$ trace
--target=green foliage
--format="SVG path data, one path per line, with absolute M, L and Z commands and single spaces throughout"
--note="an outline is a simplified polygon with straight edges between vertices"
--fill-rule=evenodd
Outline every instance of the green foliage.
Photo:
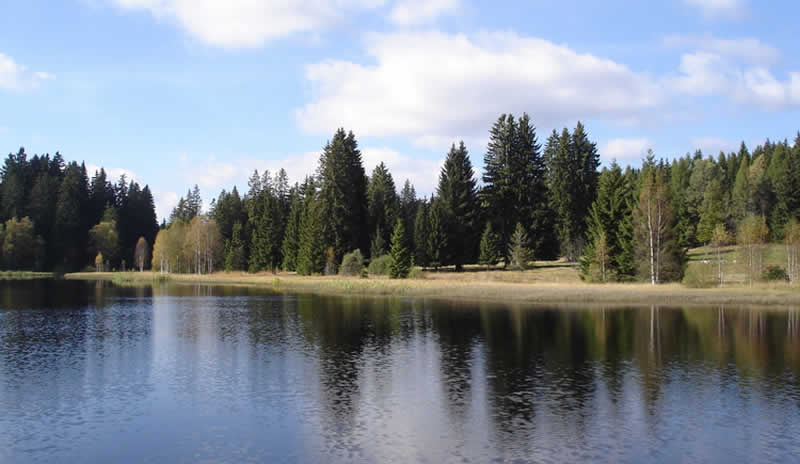
M 5 268 L 12 270 L 34 270 L 40 257 L 41 249 L 41 239 L 35 235 L 34 223 L 27 217 L 20 219 L 13 218 L 6 221 L 2 236 L 2 243 L 0 243 L 2 250 L 2 261 Z
M 444 220 L 444 213 L 442 209 L 442 205 L 440 200 L 437 198 L 432 201 L 429 217 L 429 229 L 427 249 L 428 257 L 430 265 L 437 269 L 444 264 L 444 259 L 445 251 L 448 247 L 448 237 L 445 231 Z
M 414 251 L 414 261 L 419 265 L 426 268 L 430 263 L 429 243 L 430 241 L 430 229 L 429 206 L 427 203 L 422 203 L 417 210 L 414 226 L 414 243 L 415 247 Z
M 452 145 L 440 174 L 437 191 L 439 206 L 439 219 L 443 232 L 447 239 L 441 243 L 442 247 L 437 252 L 437 262 L 444 264 L 455 264 L 456 271 L 461 271 L 465 262 L 471 262 L 476 257 L 478 204 L 476 182 L 471 162 L 465 144 L 461 141 L 459 146 Z
M 632 275 L 628 263 L 624 262 L 629 234 L 630 219 L 632 212 L 630 197 L 633 188 L 616 161 L 608 168 L 604 168 L 599 178 L 597 196 L 591 207 L 587 221 L 588 227 L 587 235 L 588 242 L 583 251 L 581 262 L 581 274 L 583 279 L 598 280 L 604 282 L 611 280 L 625 280 Z
M 389 275 L 391 264 L 392 266 L 392 257 L 389 255 L 384 255 L 377 258 L 373 258 L 370 262 L 368 268 L 368 275 Z
M 323 272 L 325 263 L 325 251 L 323 243 L 323 233 L 320 214 L 320 206 L 318 202 L 311 200 L 307 205 L 301 221 L 297 268 L 297 273 L 301 275 L 310 275 Z
M 399 200 L 396 193 L 394 180 L 383 162 L 375 167 L 369 182 L 367 194 L 370 234 L 372 238 L 372 245 L 370 250 L 376 257 L 386 253 L 385 244 L 389 242 L 394 224 L 398 216 Z
M 767 267 L 764 271 L 762 275 L 762 280 L 770 282 L 789 282 L 790 280 L 789 274 L 784 269 L 779 266 L 772 265 Z
M 244 242 L 242 237 L 243 225 L 239 222 L 235 222 L 232 227 L 232 237 L 226 242 L 225 253 L 225 258 L 224 269 L 229 272 L 232 271 L 240 271 L 245 270 L 246 262 Z
M 577 260 L 584 246 L 586 229 L 586 217 L 596 194 L 598 176 L 599 156 L 595 144 L 589 140 L 583 125 L 579 122 L 572 134 L 565 127 L 559 136 L 554 132 L 548 140 L 547 157 L 550 161 L 548 177 L 549 199 L 556 221 L 555 227 L 562 255 L 573 261 Z
M 696 263 L 688 267 L 683 278 L 682 284 L 690 288 L 710 288 L 716 285 L 717 283 L 712 266 L 708 264 Z
M 527 269 L 529 263 L 533 258 L 533 253 L 528 247 L 528 238 L 522 225 L 518 223 L 512 236 L 510 241 L 508 254 L 509 256 L 509 264 L 512 269 L 523 270 Z
M 481 195 L 487 217 L 497 235 L 500 258 L 507 260 L 508 245 L 516 224 L 520 222 L 531 236 L 531 241 L 540 249 L 553 251 L 551 258 L 556 256 L 553 216 L 550 211 L 547 199 L 546 165 L 541 153 L 535 130 L 527 114 L 516 120 L 513 115 L 503 114 L 494 124 L 490 131 L 490 138 L 487 151 L 484 157 L 483 184 Z
M 491 223 L 487 223 L 481 238 L 480 247 L 479 264 L 489 267 L 497 264 L 500 258 L 499 239 L 492 229 Z
M 390 255 L 392 259 L 389 275 L 392 279 L 407 278 L 412 265 L 412 257 L 407 245 L 407 241 L 405 229 L 402 219 L 397 219 L 392 236 L 391 248 Z
M 343 129 L 339 129 L 325 147 L 321 156 L 318 170 L 319 174 L 319 188 L 320 217 L 326 219 L 319 224 L 322 241 L 322 249 L 333 248 L 338 261 L 347 250 L 360 249 L 367 250 L 369 243 L 369 230 L 364 225 L 369 223 L 367 207 L 367 180 L 357 142 L 352 132 L 346 133 Z
M 354 251 L 345 255 L 342 261 L 342 263 L 339 269 L 339 274 L 343 276 L 356 276 L 360 274 L 364 266 L 364 260 L 360 250 L 354 250 Z

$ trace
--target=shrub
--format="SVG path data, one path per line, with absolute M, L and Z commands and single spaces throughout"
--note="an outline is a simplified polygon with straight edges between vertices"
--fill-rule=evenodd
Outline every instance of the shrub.
M 388 255 L 384 255 L 377 258 L 371 260 L 368 269 L 369 275 L 388 275 L 390 267 L 392 263 L 392 258 Z
M 425 275 L 421 268 L 417 267 L 412 267 L 408 275 L 409 280 L 410 279 L 416 279 L 420 280 L 425 278 Z
M 365 279 L 366 279 L 369 277 L 369 273 L 367 267 L 362 267 L 362 269 L 360 271 L 360 278 Z
M 778 266 L 772 266 L 768 267 L 763 273 L 762 278 L 766 281 L 779 281 L 788 282 L 790 279 L 788 273 L 782 268 Z
M 359 275 L 363 267 L 363 257 L 360 250 L 354 250 L 353 252 L 349 253 L 344 256 L 338 273 L 343 276 L 355 276 Z
M 689 266 L 685 273 L 682 283 L 686 286 L 692 288 L 708 288 L 712 287 L 717 283 L 713 272 L 708 265 L 702 264 L 691 266 Z

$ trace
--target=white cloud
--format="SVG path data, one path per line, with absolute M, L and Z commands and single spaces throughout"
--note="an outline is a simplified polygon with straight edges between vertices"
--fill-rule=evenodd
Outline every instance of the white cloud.
M 744 12 L 746 8 L 746 0 L 684 0 L 684 3 L 690 6 L 698 8 L 705 17 L 721 17 L 736 18 L 741 16 Z
M 224 186 L 237 177 L 241 170 L 233 163 L 224 161 L 218 161 L 214 156 L 203 159 L 190 159 L 186 154 L 182 154 L 180 159 L 184 181 L 190 184 L 196 184 L 200 187 L 220 187 Z
M 648 149 L 654 148 L 653 142 L 646 138 L 619 138 L 610 140 L 603 144 L 599 150 L 601 157 L 605 160 L 609 161 L 613 159 L 626 162 L 640 160 L 646 156 Z
M 178 193 L 170 191 L 154 190 L 153 193 L 157 216 L 159 220 L 164 219 L 168 219 L 173 209 L 177 204 L 180 197 Z
M 738 58 L 747 62 L 766 65 L 778 62 L 781 53 L 775 48 L 766 44 L 755 38 L 723 39 L 716 38 L 710 35 L 699 36 L 687 35 L 672 35 L 664 38 L 663 43 L 670 48 L 683 48 L 703 51 L 733 58 Z
M 380 162 L 384 162 L 392 176 L 399 194 L 405 180 L 409 180 L 419 195 L 427 195 L 435 191 L 439 175 L 444 162 L 444 157 L 435 161 L 407 156 L 389 148 L 365 147 L 362 151 L 362 157 L 367 175 L 371 175 L 372 171 Z
M 301 33 L 310 33 L 318 31 L 344 19 L 346 15 L 360 9 L 373 8 L 383 5 L 384 0 L 314 0 L 298 1 L 276 0 L 109 0 L 123 9 L 148 11 L 157 18 L 176 22 L 190 35 L 209 44 L 228 48 L 251 47 L 258 47 L 269 41 Z
M 483 134 L 495 118 L 503 112 L 529 112 L 539 126 L 553 127 L 583 119 L 602 118 L 621 122 L 638 119 L 643 112 L 661 104 L 663 95 L 660 87 L 649 77 L 632 71 L 624 65 L 588 54 L 579 54 L 566 46 L 535 38 L 522 37 L 511 33 L 485 33 L 472 37 L 435 32 L 417 33 L 374 34 L 367 37 L 367 53 L 376 63 L 368 65 L 332 60 L 306 66 L 306 77 L 313 85 L 314 101 L 295 111 L 296 120 L 307 133 L 328 134 L 340 126 L 356 128 L 360 136 L 409 136 L 418 144 L 429 145 L 431 141 L 456 140 Z
M 721 96 L 730 98 L 737 103 L 753 105 L 775 110 L 800 105 L 800 73 L 796 72 L 790 73 L 788 80 L 783 81 L 776 78 L 766 66 L 747 66 L 723 55 L 702 51 L 681 56 L 680 75 L 669 81 L 675 91 L 695 96 Z
M 13 90 L 22 90 L 36 88 L 40 85 L 42 81 L 51 80 L 55 79 L 54 75 L 44 72 L 29 72 L 25 66 L 18 64 L 9 56 L 0 53 L 0 89 Z
M 699 149 L 706 155 L 716 156 L 721 151 L 726 152 L 726 153 L 738 150 L 740 142 L 736 142 L 721 138 L 715 137 L 698 137 L 690 139 L 690 143 L 694 150 Z
M 459 0 L 399 0 L 392 9 L 389 16 L 391 21 L 395 24 L 401 26 L 413 26 L 428 23 L 434 21 L 441 15 L 454 12 L 459 8 Z

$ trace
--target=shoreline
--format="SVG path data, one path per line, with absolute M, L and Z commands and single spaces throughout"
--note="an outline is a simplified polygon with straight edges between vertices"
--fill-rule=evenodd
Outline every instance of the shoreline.
M 486 279 L 479 273 L 474 273 L 474 278 L 469 280 L 419 279 L 391 280 L 383 277 L 364 279 L 353 277 L 298 276 L 284 273 L 278 274 L 267 273 L 251 274 L 238 272 L 201 275 L 187 274 L 162 275 L 156 272 L 129 272 L 125 273 L 74 273 L 63 276 L 67 280 L 109 281 L 122 285 L 147 285 L 164 283 L 243 286 L 265 288 L 277 291 L 333 295 L 384 296 L 443 299 L 525 304 L 599 304 L 679 306 L 735 305 L 762 306 L 800 306 L 800 288 L 777 284 L 760 284 L 756 286 L 734 286 L 704 289 L 688 288 L 678 284 L 665 284 L 654 286 L 642 283 L 606 284 L 544 282 L 530 283 L 500 282 Z

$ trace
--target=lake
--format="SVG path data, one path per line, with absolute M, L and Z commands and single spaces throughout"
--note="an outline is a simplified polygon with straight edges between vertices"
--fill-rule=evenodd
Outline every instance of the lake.
M 279 294 L 260 289 L 217 286 L 165 286 L 123 289 L 107 283 L 41 280 L 0 282 L 0 463 L 53 462 L 300 462 L 363 463 L 422 462 L 797 462 L 800 451 L 800 313 L 795 309 L 756 310 L 731 307 L 697 308 L 556 308 L 397 298 L 356 298 Z

